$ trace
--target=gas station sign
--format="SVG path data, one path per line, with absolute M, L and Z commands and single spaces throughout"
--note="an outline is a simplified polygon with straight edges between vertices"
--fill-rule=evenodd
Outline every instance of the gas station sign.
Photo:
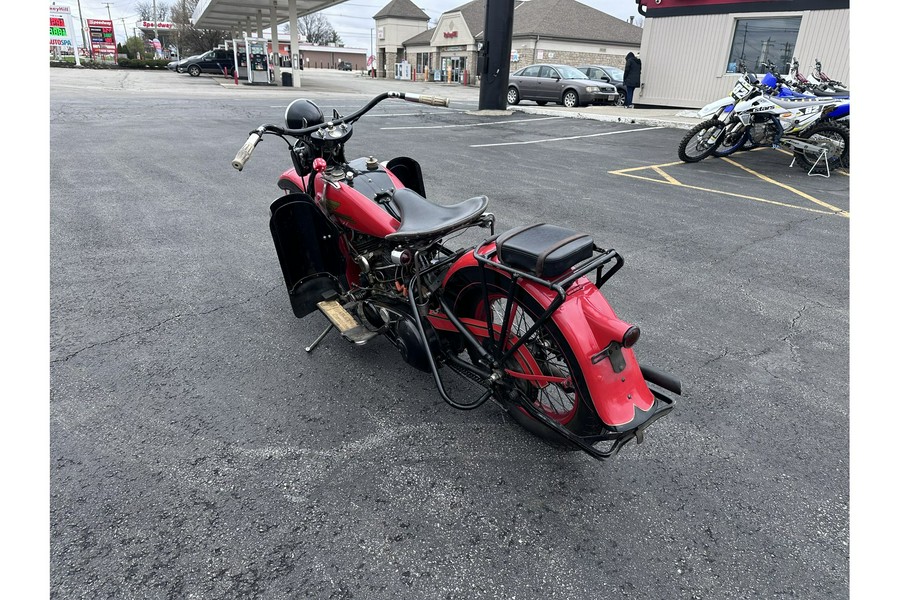
M 145 21 L 138 21 L 136 24 L 140 29 L 145 30 L 174 30 L 175 26 L 174 22 L 161 22 L 149 21 L 143 20 Z
M 87 24 L 89 31 L 91 46 L 94 56 L 98 56 L 103 60 L 110 60 L 115 61 L 117 52 L 114 32 L 112 20 L 105 20 L 87 19 Z
M 175 23 L 171 22 L 141 20 L 136 22 L 135 21 L 135 26 L 145 32 L 174 31 L 175 29 Z
M 72 25 L 72 18 L 70 7 L 64 6 L 50 5 L 49 22 L 50 46 L 54 46 L 74 51 L 75 44 L 74 39 L 74 29 Z

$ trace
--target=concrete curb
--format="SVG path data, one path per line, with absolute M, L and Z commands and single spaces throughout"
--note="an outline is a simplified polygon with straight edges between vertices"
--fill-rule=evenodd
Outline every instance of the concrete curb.
M 596 120 L 605 122 L 646 125 L 682 129 L 688 130 L 701 121 L 692 117 L 670 116 L 653 116 L 636 114 L 627 116 L 595 113 L 591 112 L 558 110 L 536 107 L 509 106 L 507 110 L 547 116 L 558 116 L 570 118 Z M 639 109 L 622 109 L 627 110 L 641 111 Z

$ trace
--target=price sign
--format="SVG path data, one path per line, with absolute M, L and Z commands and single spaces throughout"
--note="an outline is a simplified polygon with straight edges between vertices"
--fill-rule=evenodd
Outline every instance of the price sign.
M 49 15 L 49 25 L 50 47 L 74 49 L 74 41 L 72 37 L 73 28 L 71 24 L 71 15 L 69 6 L 63 6 L 51 5 Z
M 116 56 L 116 48 L 113 24 L 112 20 L 105 20 L 87 19 L 87 23 L 90 36 L 91 46 L 95 56 L 98 55 L 103 59 L 109 58 L 114 61 Z

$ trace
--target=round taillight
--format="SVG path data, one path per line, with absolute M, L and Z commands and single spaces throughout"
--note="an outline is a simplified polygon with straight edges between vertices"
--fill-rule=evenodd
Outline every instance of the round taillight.
M 628 348 L 632 347 L 638 340 L 640 336 L 640 331 L 639 327 L 635 326 L 631 326 L 625 333 L 623 336 L 622 343 L 623 347 Z

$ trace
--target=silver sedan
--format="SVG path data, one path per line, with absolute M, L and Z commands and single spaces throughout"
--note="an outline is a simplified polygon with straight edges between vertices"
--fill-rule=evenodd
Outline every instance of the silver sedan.
M 619 95 L 615 86 L 602 82 L 591 80 L 582 72 L 572 66 L 556 64 L 537 64 L 522 68 L 510 75 L 507 97 L 507 103 L 514 105 L 523 100 L 531 100 L 542 106 L 551 101 L 569 107 L 575 107 L 603 103 L 615 103 Z

